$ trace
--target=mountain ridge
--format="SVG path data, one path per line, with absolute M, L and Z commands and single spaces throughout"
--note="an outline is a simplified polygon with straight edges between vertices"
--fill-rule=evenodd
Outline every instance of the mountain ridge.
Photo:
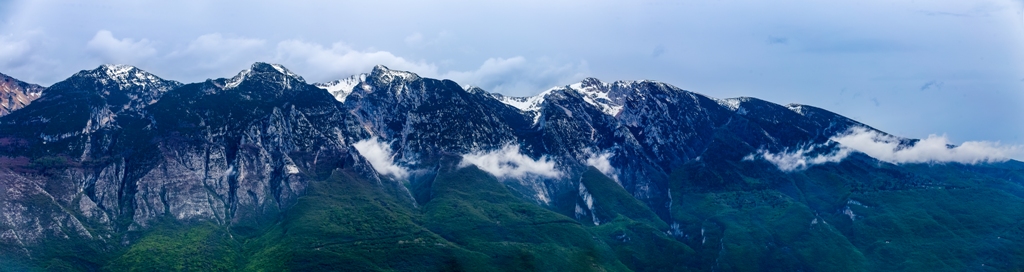
M 165 80 L 131 66 L 106 65 L 79 73 L 47 89 L 39 100 L 0 119 L 0 185 L 11 193 L 0 200 L 0 253 L 34 262 L 54 262 L 86 270 L 141 265 L 136 257 L 167 249 L 147 241 L 180 232 L 232 236 L 217 246 L 246 241 L 267 246 L 226 246 L 243 249 L 230 255 L 277 256 L 285 263 L 239 257 L 245 265 L 299 269 L 305 247 L 323 248 L 323 242 L 366 236 L 422 250 L 444 262 L 409 263 L 332 247 L 329 254 L 380 269 L 411 270 L 473 265 L 507 269 L 511 263 L 563 269 L 584 263 L 615 270 L 660 270 L 676 264 L 688 270 L 780 268 L 818 270 L 845 262 L 851 270 L 883 267 L 892 263 L 872 242 L 892 234 L 872 224 L 909 224 L 902 215 L 929 203 L 914 192 L 929 191 L 949 200 L 964 201 L 967 191 L 990 195 L 992 200 L 976 201 L 988 213 L 1006 212 L 1009 219 L 1018 216 L 986 201 L 1003 201 L 1005 207 L 1024 207 L 1024 165 L 1014 160 L 975 165 L 955 164 L 928 165 L 887 163 L 855 151 L 839 159 L 787 172 L 770 159 L 808 148 L 801 156 L 837 154 L 843 148 L 832 139 L 853 129 L 888 135 L 859 122 L 814 106 L 777 104 L 754 98 L 717 99 L 652 80 L 604 82 L 591 78 L 520 99 L 376 65 L 371 72 L 324 84 L 312 84 L 280 65 L 259 62 L 233 76 L 186 84 Z M 46 244 L 87 244 L 97 260 L 84 262 Z M 1012 220 L 996 220 L 983 229 L 960 230 L 963 235 L 979 237 L 1014 229 Z M 924 204 L 889 206 L 894 196 L 904 196 Z M 947 269 L 965 268 L 977 255 L 965 254 Z M 957 240 L 959 244 L 991 249 L 1009 245 Z M 373 244 L 373 253 L 407 249 Z M 540 229 L 564 233 L 564 237 L 529 234 Z M 557 251 L 561 262 L 542 255 L 537 249 Z M 291 238 L 278 231 L 298 231 L 305 236 Z M 445 249 L 409 242 L 429 240 Z M 897 138 L 903 146 L 912 147 L 916 140 Z M 458 251 L 475 257 L 448 259 Z M 632 252 L 647 252 L 660 257 L 637 257 Z M 1002 267 L 1021 267 L 1011 257 Z M 273 245 L 295 246 L 293 254 Z M 955 218 L 977 221 L 977 217 L 957 214 Z M 952 228 L 945 218 L 933 224 Z M 406 172 L 397 176 L 381 166 Z M 905 239 L 931 240 L 903 233 Z M 309 203 L 317 198 L 333 205 Z M 497 246 L 510 241 L 518 247 Z

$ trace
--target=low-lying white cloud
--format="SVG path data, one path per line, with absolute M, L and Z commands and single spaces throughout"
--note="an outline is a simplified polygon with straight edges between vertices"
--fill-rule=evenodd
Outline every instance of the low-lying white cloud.
M 598 170 L 602 173 L 614 180 L 618 181 L 617 172 L 612 166 L 610 162 L 610 158 L 613 154 L 609 152 L 599 154 L 591 153 L 589 158 L 585 161 L 586 165 L 592 166 Z
M 500 178 L 510 177 L 511 178 L 519 178 L 531 175 L 553 178 L 557 178 L 562 176 L 561 172 L 555 169 L 555 163 L 549 160 L 544 156 L 536 160 L 520 153 L 518 145 L 507 145 L 501 149 L 485 152 L 477 152 L 463 155 L 459 167 L 465 167 L 473 164 L 482 170 Z
M 777 153 L 772 153 L 762 149 L 755 153 L 744 157 L 743 160 L 748 161 L 758 158 L 762 158 L 778 167 L 782 171 L 787 172 L 799 170 L 803 170 L 811 166 L 827 163 L 836 163 L 847 157 L 851 151 L 850 149 L 842 148 L 834 152 L 827 154 L 821 154 L 810 156 L 807 154 L 825 145 L 813 145 L 791 151 L 787 150 Z
M 742 160 L 750 160 L 761 158 L 775 165 L 782 171 L 793 171 L 802 170 L 815 165 L 840 162 L 853 152 L 860 152 L 878 160 L 896 164 L 913 163 L 955 163 L 970 164 L 1003 162 L 1024 153 L 1024 146 L 1002 145 L 998 142 L 978 141 L 968 141 L 956 146 L 944 135 L 940 136 L 934 134 L 911 145 L 900 145 L 901 139 L 862 127 L 853 127 L 845 132 L 832 137 L 829 141 L 839 144 L 831 152 L 814 155 L 810 155 L 814 150 L 828 146 L 828 144 L 812 145 L 792 151 L 787 150 L 777 153 L 773 153 L 763 150 L 747 156 Z
M 843 147 L 858 151 L 868 155 L 876 159 L 892 163 L 938 163 L 953 162 L 967 164 L 1002 162 L 1010 159 L 1013 155 L 1018 154 L 1023 150 L 1021 146 L 1005 146 L 997 142 L 979 141 L 968 141 L 956 146 L 944 135 L 940 136 L 934 134 L 920 140 L 911 146 L 900 147 L 898 138 L 860 127 L 856 127 L 844 134 L 831 138 L 831 140 L 837 142 Z
M 385 175 L 389 175 L 399 179 L 404 179 L 408 177 L 408 170 L 405 168 L 398 165 L 393 162 L 393 153 L 391 149 L 386 143 L 378 141 L 378 137 L 373 137 L 373 138 L 361 140 L 353 144 L 353 146 L 371 165 L 378 173 Z
M 87 48 L 105 63 L 130 64 L 137 65 L 156 55 L 157 51 L 148 39 L 135 40 L 130 38 L 118 39 L 114 37 L 112 32 L 107 30 L 99 30 L 91 40 L 87 42 Z

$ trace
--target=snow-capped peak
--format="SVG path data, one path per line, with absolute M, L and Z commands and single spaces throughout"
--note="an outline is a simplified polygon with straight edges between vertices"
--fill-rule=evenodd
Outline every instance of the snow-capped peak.
M 299 78 L 301 77 L 292 72 L 283 66 L 279 64 L 268 64 L 272 67 L 279 72 L 286 75 L 293 77 Z
M 541 106 L 544 101 L 546 96 L 556 90 L 560 89 L 560 87 L 554 87 L 536 95 L 527 97 L 518 97 L 506 96 L 496 93 L 490 94 L 500 102 L 520 110 L 525 113 L 533 116 L 533 123 L 535 124 L 539 122 L 540 118 L 540 112 Z
M 105 64 L 100 66 L 100 69 L 104 71 L 109 77 L 122 76 L 127 75 L 127 73 L 136 68 L 134 66 L 121 64 Z
M 495 98 L 503 103 L 528 113 L 534 113 L 538 112 L 547 95 L 558 90 L 571 90 L 581 95 L 585 102 L 594 106 L 611 116 L 615 116 L 623 110 L 623 102 L 625 98 L 625 94 L 620 91 L 616 92 L 615 89 L 627 90 L 636 82 L 619 81 L 612 84 L 602 82 L 595 78 L 586 78 L 580 82 L 560 87 L 554 87 L 538 94 L 534 96 L 526 97 L 513 97 L 509 96 L 495 95 Z M 539 120 L 539 114 L 534 115 L 535 123 Z
M 336 100 L 340 102 L 344 102 L 348 95 L 352 93 L 355 87 L 366 80 L 368 74 L 359 74 L 346 78 L 323 83 L 314 83 L 315 86 L 328 91 L 329 93 L 333 95 Z
M 243 82 L 251 78 L 267 78 L 265 80 L 278 81 L 282 83 L 286 88 L 290 88 L 288 83 L 291 78 L 300 82 L 305 82 L 302 77 L 292 72 L 280 64 L 273 64 L 261 62 L 256 62 L 248 69 L 242 70 L 235 76 L 224 81 L 223 88 L 228 89 L 236 88 Z M 278 77 L 281 75 L 285 76 L 282 78 Z
M 277 73 L 282 74 L 286 76 L 301 80 L 303 80 L 302 77 L 292 72 L 286 68 L 282 65 L 278 64 L 267 63 L 261 62 L 256 62 L 251 66 L 250 70 L 257 73 Z
M 278 64 L 269 64 L 276 70 L 284 74 L 290 74 L 290 71 L 288 71 L 282 66 Z
M 412 81 L 420 78 L 417 74 L 410 72 L 404 71 L 392 70 L 387 67 L 383 65 L 376 65 L 370 75 L 383 81 L 383 82 L 390 83 L 396 79 L 400 79 L 404 81 Z
M 727 108 L 732 111 L 735 111 L 739 109 L 739 104 L 742 102 L 740 98 L 729 98 L 723 99 L 713 98 L 718 104 L 722 106 Z
M 553 91 L 558 89 L 557 86 L 556 88 L 552 88 L 542 92 L 536 95 L 527 97 L 514 97 L 510 96 L 496 95 L 498 100 L 503 103 L 518 109 L 524 112 L 535 112 L 540 110 L 540 106 L 544 100 L 544 97 L 549 94 Z
M 745 102 L 751 101 L 751 97 L 739 97 L 735 98 L 731 98 L 721 99 L 713 98 L 718 104 L 740 115 L 744 115 L 748 113 L 747 109 L 745 109 L 740 105 Z
M 230 79 L 225 83 L 224 88 L 229 89 L 234 88 L 241 84 L 241 83 L 251 72 L 251 70 L 247 69 L 241 71 L 235 76 Z
M 462 85 L 463 89 L 467 92 L 477 94 L 486 95 L 490 94 L 481 88 L 476 86 L 468 85 Z
M 572 84 L 566 87 L 575 91 L 583 96 L 585 102 L 599 108 L 605 113 L 611 116 L 615 116 L 623 110 L 622 97 L 614 97 L 611 95 L 612 89 L 612 84 L 605 83 L 595 78 L 586 78 L 580 82 Z M 630 82 L 619 81 L 614 84 L 619 85 L 624 85 Z
M 787 108 L 801 115 L 805 115 L 803 109 L 803 105 L 792 103 L 785 106 L 787 107 Z
M 99 81 L 103 84 L 116 84 L 119 88 L 123 90 L 135 87 L 147 88 L 150 87 L 155 87 L 163 91 L 172 86 L 180 84 L 173 81 L 166 81 L 157 77 L 154 75 L 130 65 L 116 64 L 104 64 L 93 70 L 89 71 L 82 71 L 75 75 L 80 76 L 93 78 Z

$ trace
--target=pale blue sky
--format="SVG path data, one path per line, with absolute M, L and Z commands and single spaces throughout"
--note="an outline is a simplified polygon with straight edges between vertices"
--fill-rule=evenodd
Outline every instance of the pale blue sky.
M 1024 144 L 1024 4 L 1015 0 L 740 1 L 736 0 L 680 1 L 506 1 L 495 3 L 476 1 L 242 1 L 0 0 L 0 72 L 44 86 L 103 63 L 129 63 L 168 79 L 190 82 L 231 76 L 256 61 L 279 62 L 314 83 L 370 71 L 376 63 L 512 95 L 531 95 L 556 85 L 567 85 L 588 76 L 607 81 L 653 79 L 714 97 L 752 96 L 782 104 L 799 103 L 823 107 L 900 136 L 923 138 L 931 134 L 945 134 L 953 141 L 996 141 L 1012 145 Z

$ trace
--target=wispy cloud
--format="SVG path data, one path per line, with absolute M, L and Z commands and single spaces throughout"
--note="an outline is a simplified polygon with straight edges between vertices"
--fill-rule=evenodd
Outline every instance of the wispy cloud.
M 227 36 L 220 33 L 212 33 L 199 36 L 193 40 L 183 49 L 172 52 L 167 57 L 173 61 L 188 62 L 193 67 L 200 68 L 204 74 L 225 67 L 242 66 L 246 66 L 253 55 L 258 55 L 260 51 L 264 49 L 266 41 L 261 39 Z
M 463 155 L 459 167 L 465 167 L 473 164 L 482 170 L 500 178 L 510 177 L 511 178 L 519 178 L 531 175 L 544 177 L 555 178 L 561 177 L 562 173 L 555 169 L 555 162 L 548 160 L 545 155 L 536 160 L 520 153 L 518 145 L 507 145 L 501 149 L 485 152 L 477 152 Z
M 31 49 L 31 45 L 29 41 L 24 39 L 18 39 L 11 34 L 6 35 L 0 35 L 0 67 L 14 67 L 22 65 L 27 61 L 29 54 L 28 54 Z
M 399 179 L 404 179 L 408 177 L 408 171 L 407 169 L 396 164 L 392 161 L 394 156 L 391 149 L 386 143 L 378 141 L 378 137 L 372 137 L 374 138 L 367 139 L 354 143 L 353 146 L 371 165 L 378 173 L 385 175 L 389 175 Z
M 431 46 L 437 46 L 441 45 L 445 42 L 452 39 L 455 36 L 449 32 L 445 31 L 442 31 L 437 34 L 431 37 L 426 36 L 419 32 L 414 33 L 404 38 L 404 40 L 407 46 L 415 48 L 423 48 Z
M 450 79 L 460 83 L 477 86 L 491 92 L 499 92 L 507 95 L 522 96 L 531 95 L 538 91 L 571 81 L 582 79 L 585 75 L 589 65 L 585 62 L 562 64 L 546 59 L 531 60 L 521 56 L 507 58 L 489 58 L 475 70 L 463 71 L 451 71 L 439 76 L 443 78 Z
M 778 153 L 772 153 L 762 149 L 743 158 L 744 161 L 750 161 L 758 158 L 762 158 L 767 161 L 777 166 L 781 171 L 788 172 L 807 169 L 812 166 L 828 163 L 836 163 L 841 161 L 849 155 L 851 150 L 843 148 L 831 153 L 825 154 L 809 155 L 817 150 L 826 146 L 824 145 L 810 145 L 805 147 L 794 150 L 784 150 Z
M 921 91 L 925 91 L 931 89 L 941 89 L 943 84 L 944 83 L 936 80 L 931 80 L 922 85 L 919 89 Z
M 407 36 L 404 40 L 408 46 L 421 46 L 424 42 L 424 37 L 421 33 L 418 32 Z
M 861 127 L 853 127 L 846 132 L 830 138 L 829 143 L 816 145 L 811 145 L 791 151 L 787 150 L 776 153 L 760 150 L 743 158 L 743 160 L 765 159 L 778 167 L 782 171 L 799 171 L 815 165 L 840 162 L 854 152 L 860 152 L 878 160 L 896 164 L 913 163 L 956 163 L 971 164 L 1004 162 L 1014 157 L 1024 154 L 1024 146 L 1002 145 L 998 142 L 976 141 L 968 141 L 956 146 L 945 136 L 931 135 L 911 145 L 901 144 L 901 139 L 872 130 Z M 829 147 L 833 142 L 839 145 L 828 152 L 821 152 Z
M 863 54 L 886 53 L 903 51 L 908 50 L 906 46 L 895 40 L 891 39 L 850 38 L 846 39 L 832 39 L 827 38 L 818 40 L 807 40 L 806 45 L 803 50 L 810 53 L 839 54 Z
M 384 65 L 392 69 L 411 71 L 426 76 L 436 76 L 438 69 L 436 65 L 421 60 L 417 61 L 404 58 L 387 51 L 379 50 L 359 50 L 341 42 L 337 42 L 329 46 L 298 40 L 287 40 L 278 43 L 277 48 L 276 62 L 291 66 L 299 66 L 294 69 L 301 74 L 306 74 L 315 79 L 324 79 L 331 78 L 336 79 L 371 71 L 375 65 Z
M 590 157 L 585 161 L 586 165 L 593 166 L 602 173 L 614 180 L 618 181 L 617 171 L 611 166 L 610 159 L 613 153 L 607 152 L 605 153 L 590 153 Z
M 652 49 L 651 57 L 653 58 L 657 58 L 664 54 L 666 49 L 664 45 L 658 44 L 660 45 L 655 46 L 653 50 Z
M 783 45 L 788 44 L 789 40 L 788 38 L 784 37 L 769 36 L 766 42 L 770 45 Z
M 112 32 L 107 30 L 99 30 L 91 40 L 87 42 L 87 49 L 102 61 L 107 63 L 128 64 L 138 64 L 144 62 L 150 58 L 156 56 L 157 52 L 150 41 L 146 39 L 136 40 L 130 38 L 118 39 L 114 37 Z

